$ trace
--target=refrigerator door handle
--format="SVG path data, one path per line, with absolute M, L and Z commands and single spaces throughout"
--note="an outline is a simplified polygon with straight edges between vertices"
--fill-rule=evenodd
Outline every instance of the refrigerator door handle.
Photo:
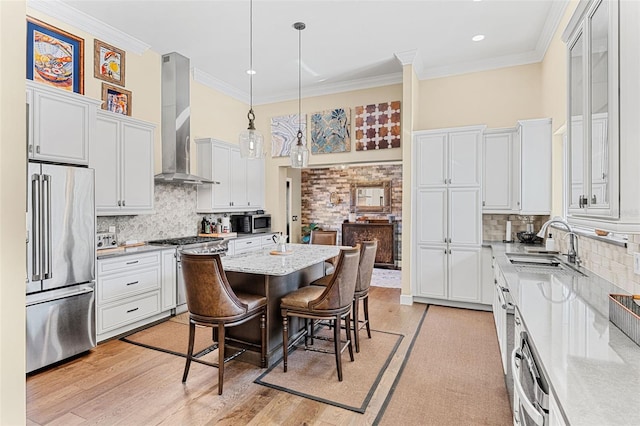
M 34 300 L 31 301 L 27 300 L 26 306 L 28 307 L 44 303 L 48 303 L 56 300 L 60 300 L 79 296 L 85 294 L 94 292 L 94 288 L 90 287 L 83 287 L 76 290 L 69 292 L 58 294 L 56 296 Z
M 32 235 L 31 236 L 31 258 L 32 262 L 31 280 L 34 281 L 42 280 L 41 237 L 40 206 L 41 194 L 40 175 L 34 174 L 31 178 L 32 191 L 31 204 Z
M 51 227 L 51 176 L 45 174 L 43 177 L 43 198 L 46 202 L 46 209 L 44 215 L 44 225 L 42 234 L 44 241 L 42 245 L 43 249 L 43 259 L 46 263 L 46 270 L 43 266 L 44 279 L 49 279 L 53 277 L 52 268 L 52 257 L 51 236 L 52 232 Z

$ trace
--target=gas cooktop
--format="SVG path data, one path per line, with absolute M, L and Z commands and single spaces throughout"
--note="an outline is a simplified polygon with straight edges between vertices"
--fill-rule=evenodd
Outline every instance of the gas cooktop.
M 176 245 L 181 246 L 195 244 L 210 243 L 224 240 L 220 237 L 218 237 L 187 236 L 189 237 L 183 237 L 163 239 L 159 240 L 148 241 L 149 244 L 154 245 Z

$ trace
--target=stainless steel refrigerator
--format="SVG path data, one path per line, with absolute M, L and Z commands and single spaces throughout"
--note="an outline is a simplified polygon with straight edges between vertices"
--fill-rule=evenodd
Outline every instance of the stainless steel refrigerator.
M 26 325 L 26 355 L 27 373 L 88 350 L 96 345 L 95 314 L 95 226 L 94 171 L 87 168 L 29 162 L 28 166 L 27 233 Z

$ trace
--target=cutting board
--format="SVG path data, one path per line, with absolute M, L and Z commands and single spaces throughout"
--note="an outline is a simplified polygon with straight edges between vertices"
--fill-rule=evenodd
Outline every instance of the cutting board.
M 237 233 L 235 232 L 231 232 L 227 233 L 208 233 L 210 234 L 202 233 L 198 234 L 198 236 L 205 237 L 217 237 L 228 238 L 237 237 Z

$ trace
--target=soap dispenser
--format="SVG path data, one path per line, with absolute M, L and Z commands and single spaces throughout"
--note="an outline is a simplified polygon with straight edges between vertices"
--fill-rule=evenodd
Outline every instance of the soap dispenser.
M 546 251 L 555 251 L 555 242 L 553 238 L 551 233 L 549 233 L 548 237 L 546 240 L 546 242 L 545 247 Z

